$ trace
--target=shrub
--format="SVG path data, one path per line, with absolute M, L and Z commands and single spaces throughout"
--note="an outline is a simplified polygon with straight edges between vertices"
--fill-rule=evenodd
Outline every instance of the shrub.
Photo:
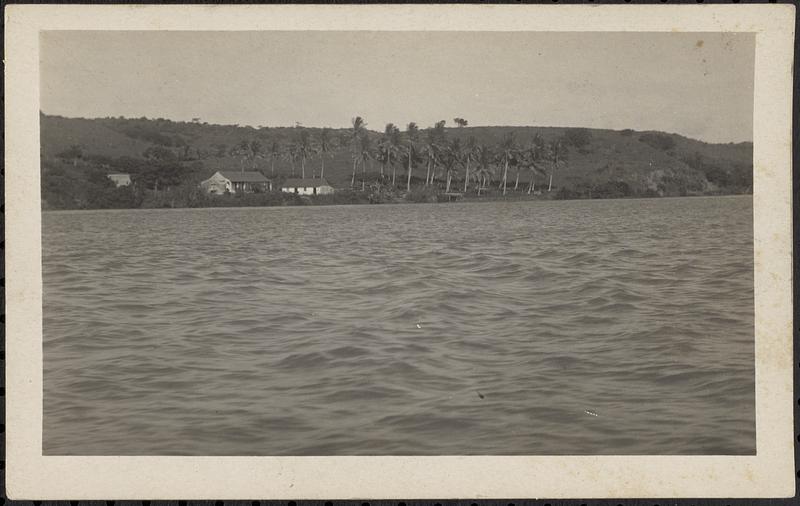
M 564 136 L 567 143 L 577 148 L 581 148 L 588 145 L 592 139 L 592 134 L 590 130 L 583 128 L 575 128 L 566 130 Z
M 638 140 L 654 148 L 666 151 L 675 148 L 675 142 L 673 137 L 666 134 L 648 133 L 642 135 Z
M 350 204 L 359 204 L 368 202 L 369 195 L 364 192 L 357 191 L 346 189 L 336 190 L 333 194 L 323 195 L 317 195 L 313 197 L 311 202 L 318 205 L 333 204 L 337 205 Z
M 561 200 L 572 199 L 581 199 L 590 198 L 599 199 L 622 198 L 635 196 L 636 192 L 632 189 L 628 183 L 624 181 L 604 181 L 606 182 L 592 184 L 586 183 L 578 183 L 572 186 L 565 186 L 560 188 L 555 195 L 555 199 Z
M 406 200 L 417 203 L 426 202 L 438 202 L 438 192 L 436 189 L 429 187 L 419 186 L 417 187 L 413 187 L 405 196 Z

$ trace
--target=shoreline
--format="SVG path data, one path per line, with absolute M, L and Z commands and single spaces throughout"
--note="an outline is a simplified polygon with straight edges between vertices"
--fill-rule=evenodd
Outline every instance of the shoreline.
M 468 198 L 452 201 L 419 202 L 411 201 L 400 201 L 376 203 L 372 202 L 334 203 L 319 202 L 275 205 L 223 205 L 201 206 L 130 207 L 118 208 L 103 208 L 41 209 L 41 213 L 48 213 L 106 211 L 129 211 L 133 210 L 144 211 L 218 209 L 216 210 L 234 209 L 271 208 L 312 208 L 335 207 L 368 206 L 417 205 L 442 205 L 465 204 L 478 204 L 500 202 L 506 203 L 586 201 L 651 200 L 689 198 L 753 197 L 753 193 L 731 193 L 727 194 L 689 195 L 649 196 L 614 197 L 604 198 L 563 198 L 507 197 L 494 197 Z

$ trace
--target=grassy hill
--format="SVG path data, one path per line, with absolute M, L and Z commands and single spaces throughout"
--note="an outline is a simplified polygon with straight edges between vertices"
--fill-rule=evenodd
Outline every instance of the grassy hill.
M 96 119 L 68 118 L 41 114 L 41 147 L 44 205 L 51 208 L 109 207 L 135 207 L 146 204 L 146 192 L 183 186 L 195 188 L 197 182 L 220 170 L 257 170 L 278 181 L 291 176 L 300 174 L 300 159 L 290 160 L 285 154 L 287 146 L 296 145 L 304 134 L 315 146 L 322 129 L 297 127 L 263 128 L 151 119 L 102 118 Z M 471 137 L 479 145 L 497 146 L 511 133 L 520 147 L 529 146 L 536 135 L 546 143 L 562 142 L 566 149 L 566 161 L 553 172 L 553 192 L 539 198 L 577 198 L 742 193 L 752 191 L 752 143 L 711 144 L 674 134 L 621 130 L 490 126 L 445 128 L 446 143 L 458 138 L 465 142 Z M 353 169 L 348 129 L 334 129 L 329 132 L 336 147 L 325 160 L 325 178 L 338 188 L 349 188 Z M 123 197 L 124 190 L 111 190 L 105 176 L 111 172 L 130 172 L 141 194 Z M 512 163 L 508 175 L 510 186 L 516 181 L 518 168 L 520 184 L 526 188 L 532 173 L 523 166 Z M 312 156 L 306 160 L 306 176 L 320 175 L 321 158 Z M 369 182 L 377 180 L 380 162 L 375 159 L 368 162 L 365 179 Z M 501 177 L 502 160 L 496 159 L 490 168 L 495 187 Z M 425 168 L 421 163 L 415 170 L 414 186 L 423 184 Z M 366 134 L 375 149 L 384 133 L 367 130 Z M 257 153 L 245 154 L 238 148 L 244 142 L 258 145 Z M 463 189 L 463 168 L 453 174 Z M 404 190 L 404 177 L 389 192 Z M 424 143 L 430 130 L 420 130 L 420 144 Z M 549 174 L 539 175 L 537 185 L 545 184 Z M 404 167 L 397 166 L 397 174 L 405 174 Z M 359 166 L 357 178 L 363 177 Z

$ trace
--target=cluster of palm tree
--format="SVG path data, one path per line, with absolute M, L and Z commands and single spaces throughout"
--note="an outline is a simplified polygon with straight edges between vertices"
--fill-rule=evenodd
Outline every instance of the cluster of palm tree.
M 420 131 L 416 123 L 409 123 L 404 131 L 392 123 L 388 123 L 375 149 L 363 118 L 357 116 L 351 121 L 352 126 L 347 137 L 352 150 L 353 170 L 350 185 L 355 188 L 357 169 L 361 166 L 361 189 L 365 187 L 367 166 L 374 160 L 380 164 L 380 181 L 389 180 L 393 188 L 397 185 L 397 166 L 406 171 L 406 190 L 410 192 L 412 175 L 415 168 L 425 166 L 424 187 L 444 183 L 445 193 L 450 193 L 454 183 L 463 169 L 463 192 L 468 192 L 471 183 L 478 193 L 486 190 L 499 179 L 498 188 L 506 195 L 509 190 L 508 172 L 510 167 L 516 171 L 514 191 L 519 190 L 520 173 L 526 172 L 530 174 L 527 191 L 528 195 L 536 190 L 536 177 L 549 176 L 547 191 L 552 190 L 554 172 L 563 167 L 567 159 L 566 145 L 561 138 L 547 143 L 539 134 L 535 135 L 527 145 L 519 145 L 513 132 L 509 132 L 497 146 L 479 144 L 472 135 L 463 141 L 461 136 L 448 139 L 445 120 L 440 121 L 425 131 L 424 139 L 420 139 Z M 464 118 L 454 118 L 454 122 L 461 128 L 468 124 Z
M 322 128 L 316 138 L 312 138 L 311 132 L 306 129 L 299 129 L 291 142 L 285 144 L 276 139 L 269 139 L 265 147 L 260 140 L 244 140 L 230 149 L 227 154 L 240 160 L 241 171 L 246 167 L 257 170 L 257 160 L 267 158 L 270 162 L 270 175 L 275 176 L 275 162 L 280 159 L 289 161 L 291 168 L 291 174 L 295 177 L 298 164 L 301 176 L 305 179 L 307 162 L 316 157 L 320 160 L 320 177 L 324 177 L 325 159 L 331 157 L 336 149 L 331 128 Z
M 567 157 L 566 143 L 560 138 L 548 143 L 538 133 L 525 145 L 518 143 L 513 132 L 509 132 L 497 146 L 478 143 L 473 135 L 463 140 L 461 135 L 448 140 L 445 121 L 439 121 L 431 128 L 426 130 L 424 139 L 420 139 L 419 130 L 415 123 L 409 123 L 404 133 L 392 123 L 387 124 L 377 150 L 376 158 L 381 164 L 380 179 L 387 177 L 391 166 L 391 184 L 395 187 L 397 162 L 401 162 L 407 173 L 406 189 L 411 190 L 412 171 L 417 167 L 424 166 L 425 170 L 424 186 L 438 185 L 437 181 L 444 184 L 445 193 L 449 193 L 453 187 L 453 183 L 463 171 L 463 192 L 468 192 L 471 183 L 478 193 L 487 190 L 495 181 L 505 196 L 509 190 L 508 169 L 514 169 L 516 174 L 513 191 L 519 190 L 520 175 L 526 172 L 530 174 L 527 191 L 528 195 L 534 191 L 537 177 L 548 177 L 548 192 L 552 189 L 553 173 L 565 165 Z M 353 119 L 352 139 L 357 140 L 353 151 L 354 169 L 350 185 L 355 185 L 355 171 L 357 163 L 361 163 L 363 169 L 370 156 L 365 150 L 364 120 L 359 117 Z M 467 120 L 455 117 L 454 122 L 460 127 L 467 126 Z
M 282 159 L 290 163 L 292 177 L 299 171 L 301 177 L 306 178 L 307 163 L 314 158 L 319 159 L 319 177 L 324 177 L 326 160 L 342 149 L 348 149 L 352 158 L 351 188 L 357 188 L 357 176 L 360 171 L 360 188 L 365 191 L 368 172 L 373 174 L 373 164 L 378 164 L 377 183 L 399 187 L 398 172 L 404 173 L 406 191 L 411 191 L 413 177 L 426 187 L 435 187 L 449 193 L 456 188 L 456 181 L 461 182 L 465 193 L 473 189 L 479 194 L 495 187 L 505 195 L 512 190 L 508 172 L 514 172 L 513 191 L 520 191 L 520 174 L 529 174 L 527 194 L 535 192 L 537 178 L 548 178 L 547 191 L 552 190 L 553 174 L 564 165 L 567 159 L 566 144 L 561 138 L 548 142 L 536 133 L 526 144 L 518 142 L 513 132 L 509 132 L 495 145 L 478 143 L 474 136 L 457 135 L 449 138 L 444 119 L 422 132 L 414 121 L 403 129 L 389 122 L 379 137 L 367 130 L 367 124 L 361 116 L 351 119 L 351 126 L 336 140 L 330 128 L 324 128 L 314 133 L 308 129 L 298 128 L 290 143 L 283 144 L 277 140 L 270 140 L 265 147 L 257 140 L 243 142 L 231 149 L 230 154 L 241 159 L 242 171 L 248 161 L 254 169 L 258 159 L 269 159 L 271 175 L 275 175 L 275 160 Z M 460 129 L 469 123 L 464 118 L 455 118 L 454 122 Z
M 331 157 L 336 148 L 330 127 L 321 129 L 316 137 L 312 136 L 311 130 L 300 128 L 290 143 L 283 148 L 277 140 L 271 141 L 269 149 L 269 156 L 272 161 L 271 166 L 271 173 L 274 177 L 274 161 L 280 157 L 290 162 L 292 176 L 296 175 L 297 164 L 299 166 L 301 178 L 306 178 L 306 163 L 313 158 L 318 158 L 320 163 L 319 177 L 324 178 L 325 160 Z

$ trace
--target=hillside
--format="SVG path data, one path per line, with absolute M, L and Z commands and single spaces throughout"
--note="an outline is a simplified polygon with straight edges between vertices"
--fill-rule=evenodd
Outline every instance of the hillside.
M 97 119 L 66 118 L 41 114 L 41 147 L 44 205 L 51 208 L 114 207 L 137 207 L 143 204 L 147 192 L 184 186 L 192 187 L 218 170 L 256 170 L 278 181 L 300 172 L 301 156 L 288 157 L 289 147 L 306 143 L 310 149 L 306 163 L 306 176 L 319 176 L 322 160 L 313 153 L 321 134 L 321 129 L 300 127 L 260 128 L 152 119 L 101 118 Z M 553 192 L 539 198 L 578 198 L 743 193 L 752 191 L 752 143 L 710 144 L 673 134 L 627 130 L 577 129 L 549 127 L 479 127 L 445 127 L 438 142 L 445 147 L 458 138 L 465 144 L 470 137 L 478 144 L 493 148 L 495 155 L 487 168 L 494 186 L 501 180 L 503 164 L 498 146 L 511 132 L 518 147 L 531 146 L 535 135 L 544 146 L 559 142 L 565 147 L 564 158 L 555 168 L 544 159 L 535 183 L 541 187 L 553 172 Z M 350 129 L 331 129 L 329 133 L 334 147 L 325 160 L 325 178 L 337 188 L 350 188 L 353 168 Z M 380 156 L 379 145 L 385 134 L 367 129 L 370 156 L 366 168 L 358 167 L 357 181 L 364 177 L 368 184 L 379 179 Z M 140 195 L 123 195 L 123 189 L 113 190 L 105 182 L 108 172 L 130 172 Z M 520 186 L 526 188 L 533 173 L 523 162 L 524 155 L 511 159 L 508 176 L 509 186 L 514 186 L 519 169 Z M 423 186 L 426 171 L 424 159 L 418 158 L 412 186 Z M 454 164 L 453 181 L 463 188 L 463 165 Z M 421 129 L 418 144 L 424 146 L 432 129 Z M 398 177 L 397 185 L 389 192 L 405 190 L 405 179 Z M 397 174 L 405 174 L 405 165 L 397 165 Z M 437 178 L 443 179 L 443 165 Z

